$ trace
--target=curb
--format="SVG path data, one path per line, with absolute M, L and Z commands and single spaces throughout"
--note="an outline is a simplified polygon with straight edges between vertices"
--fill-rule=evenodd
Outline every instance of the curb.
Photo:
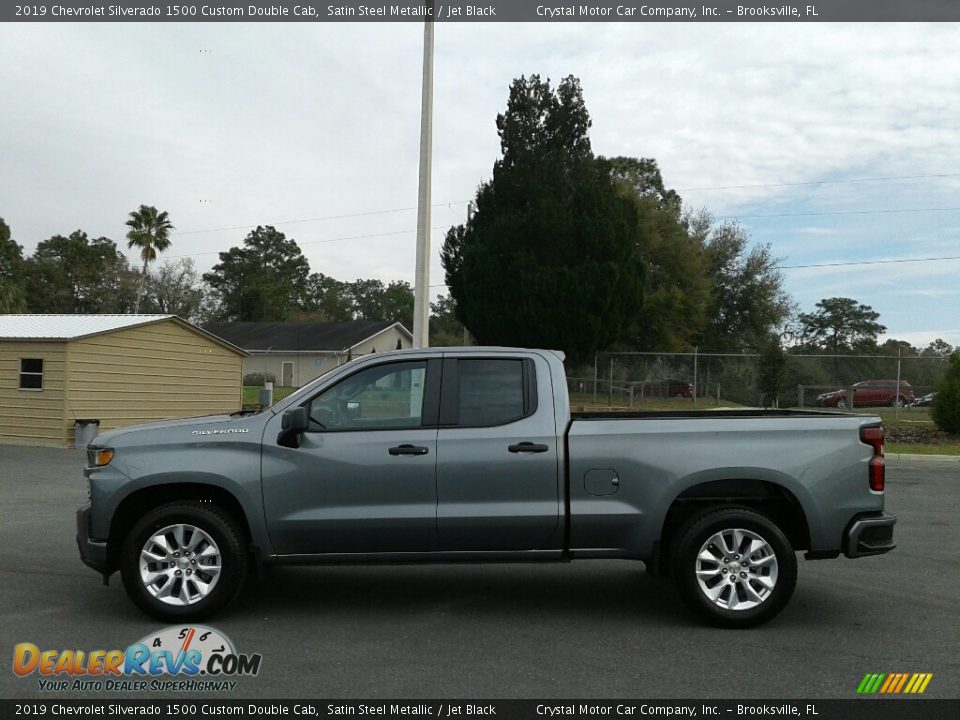
M 938 454 L 900 453 L 890 453 L 885 455 L 886 459 L 899 458 L 914 460 L 919 459 L 928 459 L 936 461 L 950 461 L 948 460 L 960 461 L 960 455 Z

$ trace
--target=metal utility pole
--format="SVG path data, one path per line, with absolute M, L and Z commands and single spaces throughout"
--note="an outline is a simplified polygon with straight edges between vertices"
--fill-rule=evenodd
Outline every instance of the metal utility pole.
M 429 346 L 429 296 L 431 197 L 432 135 L 434 33 L 434 3 L 430 2 L 431 13 L 424 22 L 424 34 L 420 148 L 419 183 L 414 300 L 413 348 L 425 348 Z
M 901 391 L 901 363 L 902 347 L 898 346 L 897 375 L 897 386 L 895 398 L 895 419 L 899 420 Z
M 697 409 L 698 380 L 698 346 L 695 345 L 693 371 L 693 408 Z

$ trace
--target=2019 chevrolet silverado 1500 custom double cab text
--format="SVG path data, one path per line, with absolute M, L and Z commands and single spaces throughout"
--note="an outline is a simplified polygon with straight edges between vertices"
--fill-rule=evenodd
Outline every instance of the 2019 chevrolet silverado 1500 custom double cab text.
M 883 430 L 877 417 L 837 413 L 745 410 L 659 413 L 571 414 L 560 353 L 502 348 L 453 348 L 389 352 L 364 357 L 337 368 L 260 414 L 195 418 L 124 428 L 102 433 L 88 448 L 89 505 L 77 511 L 78 543 L 83 561 L 107 577 L 119 569 L 129 597 L 144 611 L 163 620 L 193 620 L 208 616 L 236 597 L 249 571 L 271 564 L 367 562 L 560 561 L 584 558 L 641 559 L 652 573 L 672 576 L 686 602 L 716 624 L 735 627 L 755 625 L 779 613 L 793 593 L 797 572 L 796 550 L 810 558 L 857 557 L 891 551 L 895 518 L 884 513 Z

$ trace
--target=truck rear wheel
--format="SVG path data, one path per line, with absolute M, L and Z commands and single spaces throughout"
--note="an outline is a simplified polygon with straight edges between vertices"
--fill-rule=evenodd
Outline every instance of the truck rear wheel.
M 242 533 L 233 517 L 214 506 L 185 502 L 175 502 L 157 508 L 149 512 L 132 527 L 122 546 L 120 567 L 124 587 L 135 604 L 146 613 L 162 621 L 194 621 L 208 617 L 232 601 L 241 589 L 247 572 L 247 553 Z
M 758 512 L 746 508 L 729 507 L 706 512 L 692 518 L 680 532 L 674 548 L 671 569 L 681 596 L 690 606 L 715 625 L 732 628 L 752 627 L 771 619 L 785 607 L 795 588 L 797 573 L 796 556 L 789 540 L 773 521 Z

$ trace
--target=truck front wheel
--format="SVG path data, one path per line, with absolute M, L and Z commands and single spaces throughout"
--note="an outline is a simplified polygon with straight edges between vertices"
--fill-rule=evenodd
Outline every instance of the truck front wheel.
M 120 566 L 123 583 L 128 595 L 141 610 L 162 621 L 194 621 L 208 617 L 226 605 L 239 593 L 247 572 L 247 556 L 245 542 L 236 522 L 230 515 L 213 506 L 187 502 L 175 502 L 153 509 L 134 525 L 123 542 Z
M 682 598 L 694 609 L 714 624 L 722 627 L 739 628 L 758 625 L 772 618 L 785 607 L 795 588 L 797 573 L 796 556 L 789 540 L 773 521 L 758 512 L 746 508 L 730 507 L 705 512 L 691 519 L 679 533 L 674 548 L 671 570 Z

